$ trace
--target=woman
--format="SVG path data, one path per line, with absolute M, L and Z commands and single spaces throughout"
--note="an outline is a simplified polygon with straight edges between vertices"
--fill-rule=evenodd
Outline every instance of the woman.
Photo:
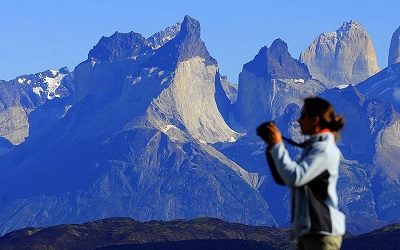
M 283 143 L 280 131 L 273 123 L 265 123 L 258 129 L 264 131 L 261 135 L 268 145 L 269 153 L 280 177 L 292 190 L 292 225 L 293 235 L 298 238 L 298 249 L 341 249 L 342 236 L 345 232 L 345 217 L 338 209 L 338 200 L 336 190 L 341 153 L 336 145 L 335 140 L 344 123 L 343 117 L 336 115 L 330 103 L 323 99 L 315 97 L 305 99 L 299 122 L 302 134 L 311 136 L 302 156 L 298 161 L 293 161 L 289 155 Z

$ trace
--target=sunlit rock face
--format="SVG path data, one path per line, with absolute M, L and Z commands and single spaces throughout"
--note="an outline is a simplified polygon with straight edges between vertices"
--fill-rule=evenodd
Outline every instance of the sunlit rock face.
M 300 61 L 306 64 L 312 76 L 325 84 L 329 88 L 345 84 L 356 84 L 366 79 L 379 71 L 376 55 L 371 38 L 361 24 L 354 21 L 344 22 L 342 26 L 335 32 L 325 33 L 320 34 L 308 48 L 300 54 Z
M 391 64 L 399 63 L 400 61 L 400 27 L 393 33 L 390 45 L 388 60 L 388 66 L 393 65 Z
M 238 134 L 229 128 L 218 109 L 215 98 L 215 80 L 218 66 L 214 65 L 206 66 L 203 59 L 199 57 L 194 58 L 184 61 L 178 64 L 174 77 L 170 86 L 162 92 L 158 99 L 154 103 L 150 110 L 150 114 L 154 117 L 157 110 L 170 109 L 167 113 L 171 114 L 171 117 L 166 117 L 158 121 L 160 128 L 167 130 L 168 125 L 174 124 L 174 120 L 179 120 L 181 125 L 185 127 L 194 138 L 204 142 L 212 143 L 224 141 L 231 141 L 236 139 Z
M 238 97 L 236 105 L 237 112 L 236 115 L 237 121 L 247 128 L 248 132 L 254 132 L 257 125 L 264 121 L 274 119 L 283 113 L 287 105 L 293 103 L 301 105 L 304 97 L 315 95 L 321 92 L 325 89 L 324 85 L 312 78 L 306 66 L 297 60 L 292 58 L 288 51 L 287 43 L 277 38 L 273 43 L 270 48 L 264 47 L 258 53 L 253 60 L 243 66 L 243 69 L 239 76 L 239 82 Z

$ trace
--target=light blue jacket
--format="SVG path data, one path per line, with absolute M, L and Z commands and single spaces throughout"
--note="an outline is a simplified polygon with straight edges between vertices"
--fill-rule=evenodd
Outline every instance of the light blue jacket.
M 331 132 L 326 132 L 311 136 L 309 145 L 305 148 L 302 157 L 297 161 L 293 161 L 283 143 L 279 143 L 270 148 L 270 152 L 279 174 L 286 184 L 291 188 L 292 194 L 292 224 L 293 236 L 297 237 L 307 234 L 320 234 L 336 236 L 345 234 L 345 215 L 338 210 L 338 201 L 336 187 L 338 179 L 339 165 L 341 153 L 336 145 L 334 136 Z

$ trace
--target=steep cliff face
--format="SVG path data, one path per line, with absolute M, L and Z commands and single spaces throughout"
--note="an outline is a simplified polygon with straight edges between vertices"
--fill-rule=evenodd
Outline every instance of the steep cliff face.
M 208 143 L 213 143 L 223 141 L 232 141 L 239 137 L 237 133 L 228 127 L 218 108 L 217 101 L 223 102 L 222 98 L 228 99 L 223 92 L 216 62 L 209 54 L 204 44 L 200 38 L 200 26 L 197 21 L 186 16 L 180 30 L 176 37 L 159 50 L 150 60 L 150 63 L 154 63 L 157 67 L 166 63 L 164 55 L 171 55 L 169 64 L 175 65 L 174 75 L 170 79 L 169 86 L 168 84 L 157 99 L 153 101 L 148 113 L 152 122 L 161 129 L 168 130 L 166 128 L 172 125 L 176 127 L 183 127 L 191 136 L 200 141 Z M 163 110 L 162 114 L 167 113 L 168 117 L 164 115 L 160 116 L 159 110 Z
M 393 65 L 391 64 L 399 63 L 400 61 L 400 26 L 393 34 L 391 40 L 389 52 L 388 61 L 388 66 Z
M 356 84 L 366 79 L 379 71 L 375 52 L 372 41 L 362 25 L 354 21 L 349 22 L 344 22 L 342 26 L 335 32 L 323 33 L 317 37 L 311 45 L 304 51 L 300 54 L 300 61 L 306 64 L 312 76 L 322 82 L 329 88 L 345 84 Z
M 203 58 L 197 57 L 178 64 L 174 77 L 170 86 L 164 90 L 157 99 L 153 102 L 148 114 L 152 117 L 156 117 L 155 122 L 160 128 L 165 129 L 169 126 L 173 125 L 177 127 L 182 126 L 196 139 L 208 143 L 213 143 L 223 141 L 231 141 L 237 138 L 238 134 L 228 127 L 219 111 L 214 97 L 216 92 L 215 85 L 215 81 L 217 70 L 216 65 L 209 66 L 205 66 Z M 172 116 L 162 118 L 158 116 L 157 110 L 164 110 L 168 109 L 167 113 Z M 173 121 L 179 121 L 178 124 Z
M 273 42 L 270 48 L 263 47 L 251 62 L 244 65 L 242 71 L 239 76 L 239 82 L 238 97 L 236 105 L 237 112 L 236 119 L 250 131 L 255 132 L 255 127 L 263 121 L 274 119 L 283 113 L 288 104 L 293 103 L 301 104 L 304 97 L 318 94 L 325 89 L 321 83 L 311 78 L 311 76 L 306 66 L 290 56 L 287 45 L 283 40 L 278 39 Z

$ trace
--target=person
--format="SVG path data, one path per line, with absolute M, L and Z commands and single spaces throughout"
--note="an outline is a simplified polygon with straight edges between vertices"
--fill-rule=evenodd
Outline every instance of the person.
M 302 134 L 309 136 L 302 155 L 297 161 L 292 160 L 283 142 L 281 133 L 274 123 L 270 122 L 260 125 L 257 132 L 268 145 L 267 153 L 271 158 L 275 170 L 283 182 L 290 187 L 292 195 L 292 234 L 297 240 L 298 249 L 340 249 L 342 241 L 342 236 L 345 232 L 345 215 L 338 210 L 338 199 L 336 189 L 341 153 L 335 142 L 341 129 L 344 125 L 344 120 L 342 116 L 336 114 L 331 104 L 327 101 L 318 97 L 305 98 L 299 121 Z

